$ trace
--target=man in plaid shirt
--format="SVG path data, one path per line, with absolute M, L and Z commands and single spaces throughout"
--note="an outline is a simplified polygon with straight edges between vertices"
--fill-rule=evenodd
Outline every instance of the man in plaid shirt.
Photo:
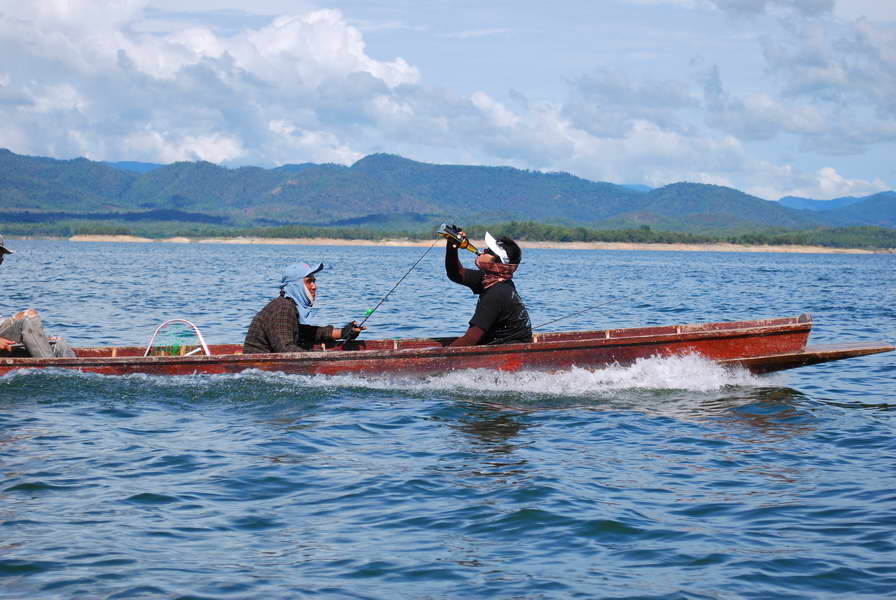
M 358 327 L 354 321 L 337 330 L 333 325 L 319 326 L 311 325 L 307 323 L 316 295 L 316 274 L 324 268 L 322 263 L 314 267 L 306 263 L 296 263 L 287 268 L 281 280 L 279 297 L 272 300 L 253 318 L 244 342 L 243 353 L 266 353 L 297 352 L 310 349 L 313 344 L 330 343 L 338 339 L 349 340 L 355 338 L 365 327 Z

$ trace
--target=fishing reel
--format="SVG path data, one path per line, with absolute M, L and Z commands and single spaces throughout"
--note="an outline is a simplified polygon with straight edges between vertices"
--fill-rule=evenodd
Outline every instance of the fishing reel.
M 455 242 L 459 248 L 465 249 L 477 255 L 482 253 L 469 240 L 459 227 L 453 224 L 449 225 L 442 223 L 437 231 L 439 235 Z

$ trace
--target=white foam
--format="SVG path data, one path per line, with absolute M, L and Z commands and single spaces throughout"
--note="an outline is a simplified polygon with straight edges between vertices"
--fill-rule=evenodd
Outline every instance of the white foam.
M 591 396 L 596 392 L 620 390 L 683 390 L 704 392 L 721 390 L 727 387 L 765 387 L 776 384 L 773 379 L 752 374 L 742 368 L 723 366 L 696 355 L 673 357 L 640 359 L 630 366 L 610 366 L 599 369 L 574 368 L 549 372 L 531 371 L 508 372 L 479 369 L 452 372 L 423 378 L 338 376 L 319 379 L 313 377 L 306 383 L 382 389 L 393 388 L 417 390 L 446 390 L 479 393 L 484 392 L 566 396 Z
M 454 371 L 432 376 L 310 375 L 290 375 L 282 373 L 250 370 L 237 374 L 215 375 L 163 376 L 139 374 L 113 377 L 120 379 L 150 382 L 154 385 L 204 387 L 224 382 L 248 380 L 305 388 L 342 388 L 419 391 L 447 391 L 469 394 L 515 394 L 581 397 L 621 390 L 679 390 L 703 392 L 717 391 L 729 387 L 764 387 L 780 385 L 782 376 L 757 376 L 741 368 L 720 365 L 698 355 L 652 357 L 638 360 L 630 366 L 613 365 L 598 369 L 575 368 L 548 372 L 534 371 L 505 372 L 482 369 Z M 79 377 L 108 377 L 54 369 L 52 374 Z M 35 376 L 39 371 L 30 370 L 11 373 L 2 378 L 8 381 L 17 376 Z

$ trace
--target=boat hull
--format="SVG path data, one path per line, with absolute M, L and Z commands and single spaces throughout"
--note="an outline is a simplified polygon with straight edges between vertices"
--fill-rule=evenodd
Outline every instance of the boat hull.
M 844 351 L 809 355 L 806 345 L 812 325 L 811 316 L 803 316 L 749 321 L 539 334 L 530 343 L 493 346 L 448 347 L 453 338 L 359 341 L 333 348 L 320 347 L 306 352 L 271 354 L 242 354 L 240 345 L 208 346 L 212 355 L 176 356 L 142 356 L 144 349 L 135 347 L 98 348 L 77 348 L 78 358 L 39 359 L 31 358 L 0 358 L 0 374 L 23 368 L 60 368 L 111 375 L 137 374 L 176 375 L 236 373 L 252 369 L 307 375 L 363 374 L 428 375 L 463 369 L 485 369 L 507 371 L 568 369 L 573 367 L 598 368 L 612 364 L 629 365 L 642 358 L 697 354 L 722 364 L 737 364 L 756 372 L 767 372 L 842 358 L 892 350 L 892 346 L 881 344 L 852 345 Z

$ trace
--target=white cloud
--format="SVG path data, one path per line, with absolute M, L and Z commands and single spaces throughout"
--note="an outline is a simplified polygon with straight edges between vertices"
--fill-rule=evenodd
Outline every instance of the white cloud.
M 704 99 L 707 110 L 707 122 L 713 127 L 735 135 L 744 140 L 759 140 L 772 138 L 782 134 L 821 135 L 829 128 L 829 121 L 821 109 L 817 106 L 805 104 L 784 103 L 766 94 L 750 94 L 742 98 L 732 97 L 723 87 L 718 68 L 715 64 L 702 74 Z
M 10 77 L 4 73 L 0 72 L 0 105 L 29 105 L 33 103 L 31 97 L 21 91 L 10 87 Z
M 739 98 L 725 89 L 718 66 L 714 65 L 698 73 L 697 77 L 703 88 L 707 124 L 745 140 L 766 140 L 788 135 L 797 136 L 805 149 L 832 156 L 861 154 L 876 145 L 896 142 L 896 31 L 861 20 L 850 24 L 820 23 L 793 23 L 786 30 L 786 35 L 774 38 L 767 36 L 762 41 L 767 72 L 773 77 L 769 92 L 747 94 Z
M 295 159 L 275 153 L 301 150 L 307 160 L 329 160 L 360 155 L 329 135 L 312 134 L 326 129 L 333 105 L 326 97 L 355 97 L 351 111 L 363 118 L 363 106 L 372 100 L 368 93 L 357 97 L 358 86 L 379 93 L 419 82 L 419 72 L 400 57 L 383 62 L 367 56 L 361 32 L 346 24 L 339 11 L 325 10 L 279 17 L 260 29 L 246 29 L 228 37 L 195 25 L 160 33 L 139 33 L 131 26 L 141 18 L 146 2 L 55 1 L 16 6 L 6 0 L 0 2 L 0 49 L 16 58 L 5 72 L 0 91 L 0 116 L 9 126 L 0 131 L 0 145 L 9 145 L 20 151 L 44 154 L 51 150 L 64 156 L 78 154 L 104 159 L 129 154 L 133 158 L 164 161 L 201 158 L 215 162 L 252 161 L 271 164 Z M 286 144 L 276 143 L 265 122 L 298 118 L 305 133 Z M 21 147 L 21 139 L 34 140 Z
M 22 153 L 68 157 L 82 155 L 97 159 L 165 162 L 200 159 L 234 165 L 271 165 L 304 161 L 350 163 L 373 151 L 386 151 L 433 162 L 507 164 L 524 168 L 567 171 L 592 179 L 660 185 L 685 180 L 736 186 L 770 199 L 788 193 L 819 197 L 851 190 L 878 190 L 885 183 L 872 177 L 850 179 L 834 170 L 774 163 L 754 156 L 755 141 L 795 138 L 812 151 L 852 155 L 896 139 L 893 31 L 864 21 L 848 24 L 816 23 L 832 3 L 773 0 L 714 1 L 711 6 L 730 12 L 787 12 L 816 19 L 808 25 L 797 19 L 783 36 L 769 34 L 761 45 L 774 85 L 735 94 L 723 85 L 721 67 L 703 68 L 697 80 L 675 72 L 649 75 L 600 65 L 611 64 L 598 57 L 576 72 L 551 71 L 551 76 L 568 81 L 568 97 L 543 99 L 528 90 L 508 92 L 477 86 L 468 95 L 426 84 L 418 68 L 401 57 L 373 58 L 361 31 L 336 10 L 310 10 L 251 19 L 241 28 L 238 14 L 162 13 L 176 8 L 177 2 L 126 2 L 75 0 L 24 4 L 0 0 L 0 55 L 15 58 L 0 63 L 0 145 Z M 466 37 L 498 35 L 508 30 L 484 26 Z M 669 2 L 705 9 L 707 2 Z
M 763 45 L 765 57 L 769 68 L 781 81 L 784 94 L 795 97 L 804 97 L 830 102 L 845 102 L 867 104 L 885 113 L 896 116 L 896 29 L 876 25 L 862 19 L 852 23 L 836 26 L 820 23 L 792 27 L 787 37 L 765 39 Z
M 161 161 L 167 163 L 181 161 L 190 161 L 203 160 L 215 163 L 222 163 L 246 154 L 241 142 L 237 137 L 222 134 L 202 135 L 191 135 L 180 137 L 165 136 L 156 131 L 136 132 L 127 136 L 124 141 L 125 146 L 131 148 L 132 152 L 138 153 L 152 147 L 154 156 L 159 156 Z
M 823 199 L 829 199 L 845 196 L 861 196 L 873 194 L 890 189 L 880 178 L 868 180 L 858 178 L 852 179 L 841 176 L 834 167 L 823 167 L 812 173 L 801 172 L 790 165 L 777 165 L 763 161 L 755 161 L 750 166 L 750 176 L 752 183 L 745 191 L 763 198 L 775 200 L 787 195 Z
M 852 195 L 865 195 L 883 191 L 887 189 L 884 183 L 878 178 L 873 181 L 869 181 L 857 179 L 849 179 L 842 177 L 833 167 L 825 167 L 816 171 L 816 185 L 809 188 L 812 192 L 821 191 L 822 197 L 832 197 Z
M 499 127 L 510 128 L 516 126 L 520 123 L 521 118 L 483 92 L 477 91 L 472 94 L 471 99 L 472 103 L 495 125 Z
M 314 131 L 304 130 L 291 123 L 282 121 L 272 121 L 269 125 L 270 131 L 276 134 L 275 141 L 282 148 L 277 154 L 286 155 L 300 155 L 312 154 L 316 156 L 315 161 L 342 164 L 350 164 L 363 158 L 363 154 L 352 150 L 341 142 L 335 135 L 327 131 Z
M 607 68 L 600 68 L 571 82 L 571 94 L 564 108 L 564 115 L 578 127 L 596 136 L 615 138 L 628 136 L 637 120 L 654 123 L 661 128 L 682 132 L 688 128 L 688 123 L 682 117 L 682 110 L 696 107 L 699 103 L 688 82 L 669 80 L 644 80 Z

